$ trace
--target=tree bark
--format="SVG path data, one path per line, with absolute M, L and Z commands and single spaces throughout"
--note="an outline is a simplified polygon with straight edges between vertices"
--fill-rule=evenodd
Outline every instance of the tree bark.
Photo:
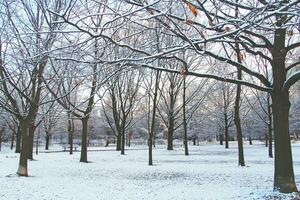
M 185 154 L 186 156 L 189 155 L 188 146 L 187 129 L 186 111 L 186 77 L 187 76 L 183 75 L 183 119 L 184 135 L 184 144 Z
M 125 140 L 126 134 L 125 136 L 125 131 L 123 128 L 121 136 L 121 155 L 125 155 Z
M 29 130 L 28 145 L 28 149 L 27 158 L 31 160 L 33 160 L 33 156 L 34 140 L 34 136 L 35 128 L 36 128 L 34 124 L 35 123 L 30 123 Z
M 19 165 L 17 173 L 20 176 L 28 176 L 28 168 L 27 170 L 28 164 L 27 160 L 28 146 L 29 132 L 28 127 L 28 123 L 25 121 L 27 120 L 20 120 L 20 130 L 22 135 L 21 136 L 22 139 L 21 148 L 19 161 Z
M 11 148 L 10 146 L 11 150 L 13 150 L 14 146 L 15 134 L 16 134 L 15 131 L 15 129 L 12 133 L 11 142 Z
M 82 132 L 81 149 L 81 153 L 80 162 L 84 162 L 86 163 L 88 162 L 87 157 L 87 148 L 88 132 L 88 117 L 86 117 L 81 119 L 82 125 Z
M 157 105 L 157 99 L 159 83 L 159 72 L 157 69 L 156 74 L 156 76 L 155 87 L 153 103 L 152 114 L 151 128 L 149 133 L 148 140 L 149 145 L 148 154 L 148 165 L 153 165 L 153 155 L 152 150 L 153 142 L 155 145 L 155 141 L 153 141 L 155 137 L 152 136 L 154 136 L 155 122 L 156 113 Z
M 122 136 L 121 138 L 121 133 L 119 133 L 119 130 L 116 138 L 117 139 L 116 144 L 116 149 L 117 151 L 121 151 L 121 140 Z
M 272 141 L 273 143 L 272 130 L 272 117 L 271 108 L 270 97 L 269 94 L 267 99 L 268 111 L 268 116 L 269 120 L 268 125 L 268 147 L 269 147 L 268 151 L 270 159 L 271 158 L 273 158 L 273 148 Z
M 20 125 L 18 125 L 18 127 L 16 135 L 16 146 L 15 153 L 20 153 L 21 151 L 21 134 Z
M 226 112 L 224 114 L 224 129 L 225 143 L 225 147 L 226 149 L 229 148 L 229 132 L 228 128 L 229 130 L 228 123 L 228 116 Z
M 241 166 L 245 166 L 244 156 L 243 145 L 243 140 L 242 129 L 240 119 L 240 104 L 241 88 L 241 84 L 237 84 L 236 95 L 234 109 L 235 114 L 234 115 L 234 121 L 236 128 L 237 133 L 238 149 L 238 165 Z M 240 52 L 239 44 L 237 43 L 235 43 L 237 57 L 237 61 L 240 63 L 242 63 L 241 51 Z M 237 78 L 238 80 L 242 80 L 242 73 L 241 69 L 238 68 L 237 71 Z M 236 7 L 236 15 L 238 18 L 238 10 Z
M 45 150 L 49 150 L 49 145 L 50 137 L 49 133 L 46 133 L 45 139 L 46 141 L 45 146 Z
M 223 145 L 224 137 L 224 135 L 222 134 L 219 135 L 220 139 L 220 145 Z
M 295 182 L 293 166 L 291 146 L 289 131 L 289 108 L 290 110 L 289 92 L 283 88 L 286 79 L 285 58 L 286 54 L 285 45 L 285 41 L 286 29 L 279 28 L 275 31 L 274 46 L 272 51 L 273 57 L 272 69 L 273 71 L 273 82 L 272 103 L 273 121 L 274 131 L 275 153 L 275 158 L 274 189 L 284 193 L 296 192 L 297 188 Z M 275 25 L 279 26 L 279 22 Z M 282 19 L 283 16 L 278 16 Z

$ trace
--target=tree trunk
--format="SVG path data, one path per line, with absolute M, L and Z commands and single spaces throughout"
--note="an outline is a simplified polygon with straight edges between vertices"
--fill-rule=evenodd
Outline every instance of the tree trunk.
M 20 153 L 21 151 L 21 134 L 20 125 L 18 125 L 18 127 L 16 135 L 16 146 L 15 153 Z
M 121 155 L 125 155 L 125 140 L 126 134 L 125 136 L 125 131 L 123 128 L 121 136 Z
M 70 145 L 69 154 L 72 155 L 73 153 L 73 140 L 74 126 L 73 119 L 71 119 L 71 113 L 69 113 L 68 118 L 69 116 L 68 125 L 68 144 Z
M 73 153 L 73 132 L 72 130 L 69 134 L 69 138 L 70 136 L 69 141 L 70 142 L 69 145 L 70 145 L 69 154 L 72 155 Z
M 85 162 L 85 163 L 89 162 L 87 160 L 87 149 L 88 133 L 88 117 L 86 117 L 81 119 L 82 125 L 82 132 L 81 149 L 81 153 L 80 162 Z
M 268 147 L 268 141 L 269 143 L 268 135 L 269 134 L 265 134 L 265 147 Z
M 252 137 L 250 135 L 249 137 L 249 145 L 253 145 L 252 141 Z
M 36 155 L 38 155 L 39 141 L 39 132 L 36 139 Z
M 20 123 L 20 129 L 22 141 L 21 146 L 20 157 L 19 161 L 19 165 L 17 173 L 20 176 L 28 176 L 27 162 L 28 144 L 29 135 L 28 124 L 26 121 L 27 120 L 21 120 Z
M 225 147 L 226 149 L 229 148 L 229 132 L 228 128 L 229 130 L 228 123 L 228 116 L 226 112 L 224 114 L 224 129 L 225 143 Z
M 223 145 L 224 137 L 224 135 L 222 134 L 219 135 L 220 139 L 220 145 Z
M 0 152 L 2 148 L 2 136 L 0 134 Z
M 11 148 L 10 146 L 11 150 L 13 150 L 14 146 L 15 134 L 16 134 L 15 131 L 15 129 L 12 133 L 11 142 Z
M 35 123 L 31 123 L 29 129 L 29 136 L 28 145 L 28 149 L 27 158 L 31 160 L 33 160 L 33 156 L 34 140 L 34 136 L 35 128 L 36 128 L 34 124 Z
M 121 151 L 121 139 L 122 137 L 120 132 L 118 130 L 116 145 L 116 149 L 117 151 Z
M 268 143 L 269 149 L 268 148 L 269 157 L 272 158 L 273 158 L 273 148 L 272 141 L 273 143 L 272 130 L 272 117 L 271 108 L 270 97 L 269 94 L 267 99 L 268 109 L 268 116 L 269 120 L 268 125 L 268 141 L 269 145 Z
M 159 83 L 159 72 L 157 69 L 156 74 L 156 76 L 155 87 L 153 103 L 152 116 L 151 127 L 148 138 L 149 147 L 148 152 L 148 165 L 153 165 L 153 161 L 152 144 L 153 146 L 152 141 L 155 145 L 155 141 L 153 141 L 155 137 L 152 136 L 154 136 L 155 122 L 156 113 L 157 105 L 157 98 Z
M 239 154 L 238 165 L 241 166 L 245 166 L 244 157 L 243 144 L 243 140 L 242 129 L 240 119 L 240 104 L 241 88 L 241 84 L 237 84 L 236 96 L 235 100 L 234 113 L 235 111 L 234 117 L 234 121 L 236 128 L 237 133 L 238 149 L 238 156 Z M 235 44 L 237 59 L 238 63 L 242 63 L 242 58 L 240 48 L 238 42 L 235 43 Z M 242 80 L 242 72 L 240 68 L 237 68 L 237 78 L 238 80 Z M 236 7 L 235 11 L 235 15 L 238 19 L 238 7 Z M 236 0 L 236 4 L 237 3 L 239 2 Z
M 284 84 L 286 80 L 285 57 L 286 56 L 285 41 L 286 29 L 279 28 L 275 31 L 274 46 L 272 51 L 273 57 L 272 69 L 273 71 L 273 81 L 272 104 L 274 134 L 275 158 L 274 189 L 284 193 L 296 192 L 297 188 L 295 182 L 293 166 L 291 146 L 289 131 L 289 108 L 290 110 L 289 92 L 283 88 Z M 283 17 L 282 15 L 277 17 Z M 275 24 L 278 26 L 281 24 Z
M 183 75 L 183 119 L 184 135 L 184 144 L 185 154 L 186 156 L 189 155 L 188 149 L 188 145 L 187 130 L 186 112 L 186 77 L 187 76 Z
M 45 136 L 46 141 L 45 146 L 45 150 L 49 150 L 49 145 L 50 137 L 49 133 L 46 133 L 46 138 Z

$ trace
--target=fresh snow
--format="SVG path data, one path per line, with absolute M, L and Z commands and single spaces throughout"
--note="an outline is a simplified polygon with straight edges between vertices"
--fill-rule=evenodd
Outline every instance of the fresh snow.
M 154 166 L 148 166 L 148 152 L 146 146 L 137 146 L 128 148 L 125 157 L 116 152 L 113 147 L 106 148 L 102 147 L 97 149 L 99 151 L 88 151 L 88 158 L 90 163 L 79 163 L 80 152 L 75 152 L 73 156 L 65 152 L 40 153 L 35 156 L 35 161 L 29 161 L 29 171 L 30 177 L 18 177 L 15 173 L 17 169 L 19 156 L 11 151 L 6 146 L 0 154 L 0 200 L 7 200 L 97 200 L 168 200 L 201 200 L 218 199 L 222 200 L 231 199 L 300 199 L 296 194 L 282 194 L 272 191 L 273 183 L 273 159 L 268 158 L 267 148 L 261 143 L 256 143 L 251 146 L 245 143 L 245 155 L 246 167 L 238 167 L 237 162 L 237 147 L 235 143 L 230 143 L 230 148 L 225 150 L 223 146 L 215 144 L 202 144 L 198 146 L 190 146 L 190 156 L 184 156 L 184 150 L 181 146 L 172 151 L 167 151 L 164 146 L 156 147 L 153 152 Z M 293 144 L 294 167 L 296 179 L 300 183 L 300 149 L 300 144 Z

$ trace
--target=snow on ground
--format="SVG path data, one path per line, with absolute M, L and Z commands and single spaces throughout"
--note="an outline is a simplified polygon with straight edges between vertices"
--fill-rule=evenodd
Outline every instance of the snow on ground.
M 177 148 L 173 151 L 167 151 L 163 145 L 154 149 L 154 166 L 147 166 L 147 147 L 143 146 L 132 147 L 127 151 L 125 156 L 121 156 L 119 152 L 114 151 L 113 147 L 107 148 L 99 148 L 106 151 L 92 151 L 88 153 L 89 163 L 79 163 L 80 152 L 70 155 L 66 152 L 42 153 L 36 156 L 34 161 L 29 161 L 29 171 L 30 177 L 19 177 L 15 175 L 19 156 L 6 148 L 0 153 L 0 200 L 77 200 L 81 199 L 90 200 L 150 200 L 165 200 L 169 199 L 176 200 L 203 200 L 218 199 L 222 200 L 231 199 L 298 199 L 297 194 L 287 195 L 272 192 L 273 178 L 273 159 L 268 158 L 266 149 L 262 143 L 257 143 L 251 146 L 245 143 L 245 157 L 247 167 L 237 167 L 237 149 L 236 144 L 231 144 L 229 149 L 224 150 L 224 146 L 213 144 L 208 144 L 197 146 L 190 146 L 190 156 L 184 156 L 183 148 Z M 300 188 L 300 144 L 293 144 L 294 161 L 296 181 L 299 181 L 298 187 Z

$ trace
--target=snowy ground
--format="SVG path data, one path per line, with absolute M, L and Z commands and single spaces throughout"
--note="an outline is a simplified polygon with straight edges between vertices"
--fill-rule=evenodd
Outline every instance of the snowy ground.
M 18 156 L 6 148 L 0 154 L 0 200 L 77 200 L 81 199 L 90 200 L 140 200 L 144 199 L 159 200 L 171 199 L 175 200 L 184 199 L 188 200 L 231 199 L 300 199 L 297 194 L 285 195 L 272 192 L 273 168 L 273 160 L 267 157 L 267 148 L 258 143 L 251 146 L 245 143 L 245 157 L 247 167 L 237 167 L 237 149 L 235 144 L 231 144 L 230 149 L 225 150 L 223 146 L 211 144 L 196 146 L 190 146 L 190 156 L 184 156 L 182 147 L 172 151 L 167 151 L 163 145 L 154 150 L 154 166 L 148 167 L 147 162 L 147 150 L 145 146 L 134 147 L 127 151 L 125 156 L 122 156 L 111 147 L 111 151 L 93 151 L 88 153 L 88 157 L 91 163 L 79 163 L 80 152 L 76 152 L 72 157 L 67 152 L 41 153 L 35 157 L 36 161 L 29 161 L 29 169 L 30 177 L 26 178 L 16 176 Z M 300 189 L 300 144 L 293 144 L 294 161 L 296 180 Z

